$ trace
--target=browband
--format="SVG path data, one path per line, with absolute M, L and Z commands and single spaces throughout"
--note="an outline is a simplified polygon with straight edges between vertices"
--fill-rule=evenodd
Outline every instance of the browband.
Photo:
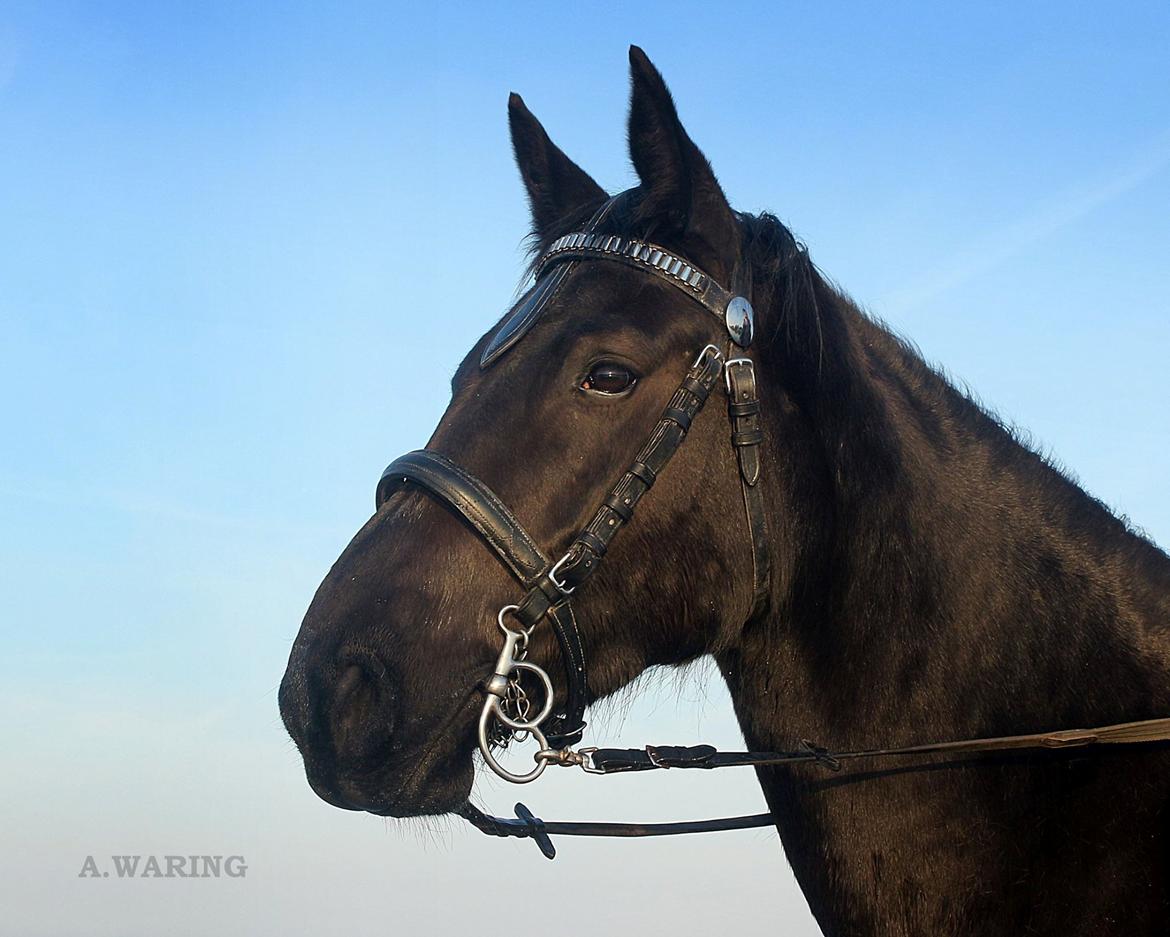
M 711 276 L 681 257 L 656 244 L 635 239 L 597 233 L 597 229 L 614 211 L 616 206 L 628 200 L 636 190 L 632 189 L 608 199 L 589 220 L 583 230 L 556 238 L 535 266 L 535 283 L 523 296 L 489 341 L 481 355 L 480 366 L 485 370 L 517 343 L 537 322 L 579 261 L 601 259 L 615 261 L 643 270 L 678 288 L 723 322 L 732 341 L 743 349 L 749 347 L 754 336 L 754 313 L 745 289 L 738 289 L 739 270 L 732 277 L 732 290 L 725 289 Z
M 537 279 L 547 271 L 566 261 L 597 259 L 616 261 L 650 273 L 683 291 L 724 323 L 732 340 L 744 349 L 751 344 L 754 328 L 752 307 L 745 297 L 725 289 L 713 278 L 680 257 L 653 243 L 611 235 L 583 232 L 566 235 L 554 241 L 537 265 Z

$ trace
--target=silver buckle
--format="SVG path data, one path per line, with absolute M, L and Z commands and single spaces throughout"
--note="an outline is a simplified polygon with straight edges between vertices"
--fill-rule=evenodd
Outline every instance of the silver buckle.
M 724 365 L 724 373 L 726 390 L 729 397 L 732 393 L 730 370 L 733 366 L 746 366 L 754 372 L 754 363 L 751 358 L 745 357 L 738 357 L 727 360 Z
M 692 369 L 702 363 L 709 352 L 713 352 L 717 356 L 723 356 L 721 351 L 715 344 L 708 344 L 702 349 L 692 365 Z
M 549 579 L 558 590 L 565 596 L 569 596 L 575 591 L 575 587 L 569 587 L 564 583 L 556 578 L 556 574 L 559 570 L 570 558 L 570 553 L 567 553 L 558 560 L 549 571 L 548 575 Z

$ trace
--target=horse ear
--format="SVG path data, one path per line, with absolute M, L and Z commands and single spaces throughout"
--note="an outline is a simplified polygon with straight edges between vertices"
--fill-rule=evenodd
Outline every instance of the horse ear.
M 516 161 L 527 191 L 537 237 L 544 238 L 578 215 L 586 208 L 607 199 L 607 193 L 586 173 L 553 143 L 540 123 L 528 109 L 519 95 L 513 92 L 509 98 L 509 123 Z
M 738 227 L 729 204 L 707 160 L 682 127 L 671 95 L 660 73 L 638 46 L 631 46 L 629 52 L 632 88 L 628 132 L 630 155 L 644 192 L 639 211 L 639 219 L 684 241 L 691 259 L 727 284 L 738 258 Z

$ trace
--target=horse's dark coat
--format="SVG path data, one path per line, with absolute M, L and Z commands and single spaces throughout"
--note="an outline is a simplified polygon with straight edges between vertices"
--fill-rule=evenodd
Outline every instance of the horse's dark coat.
M 635 48 L 629 141 L 643 189 L 633 212 L 613 220 L 614 231 L 653 238 L 724 278 L 740 259 L 749 262 L 761 335 L 754 348 L 767 421 L 764 465 L 775 568 L 769 615 L 745 628 L 752 570 L 725 419 L 712 404 L 695 423 L 690 438 L 578 601 L 593 694 L 605 697 L 651 666 L 715 655 L 751 749 L 786 749 L 805 736 L 841 749 L 1107 724 L 1170 714 L 1170 559 L 1038 456 L 829 284 L 777 219 L 733 214 L 704 158 L 685 133 L 658 72 Z M 762 769 L 759 777 L 797 877 L 826 934 L 1141 934 L 1170 932 L 1170 751 L 1139 749 L 939 760 L 924 767 L 870 766 L 827 777 L 814 768 Z M 321 585 L 295 644 L 281 692 L 281 711 L 317 793 L 339 806 L 398 814 L 449 812 L 469 792 L 479 681 L 490 672 L 498 644 L 494 613 L 517 592 L 488 551 L 438 504 L 417 493 L 396 496 L 364 526 Z M 533 331 L 489 371 L 478 369 L 482 340 L 455 374 L 452 402 L 430 442 L 489 483 L 555 556 L 627 463 L 696 350 L 719 333 L 712 319 L 672 289 L 616 264 L 584 264 Z M 576 227 L 605 196 L 599 187 L 554 146 L 517 96 L 509 108 L 517 159 L 532 205 L 538 246 Z M 608 399 L 579 390 L 582 377 L 598 359 L 621 361 L 641 377 L 630 395 Z M 543 628 L 532 655 L 554 675 L 560 672 L 555 646 Z

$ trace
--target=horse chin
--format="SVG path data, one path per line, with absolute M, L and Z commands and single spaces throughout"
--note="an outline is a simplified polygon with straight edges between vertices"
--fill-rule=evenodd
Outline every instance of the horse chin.
M 468 801 L 474 778 L 474 765 L 469 755 L 457 767 L 435 772 L 421 772 L 408 782 L 398 786 L 386 796 L 377 798 L 363 807 L 367 812 L 380 816 L 402 818 L 440 815 L 455 812 Z
M 345 810 L 362 811 L 381 816 L 402 818 L 439 815 L 454 812 L 465 804 L 471 792 L 474 776 L 474 765 L 471 752 L 461 749 L 443 756 L 423 756 L 417 761 L 408 761 L 375 771 L 351 775 L 332 776 L 327 780 L 312 771 L 307 771 L 308 783 L 316 795 L 331 805 Z

